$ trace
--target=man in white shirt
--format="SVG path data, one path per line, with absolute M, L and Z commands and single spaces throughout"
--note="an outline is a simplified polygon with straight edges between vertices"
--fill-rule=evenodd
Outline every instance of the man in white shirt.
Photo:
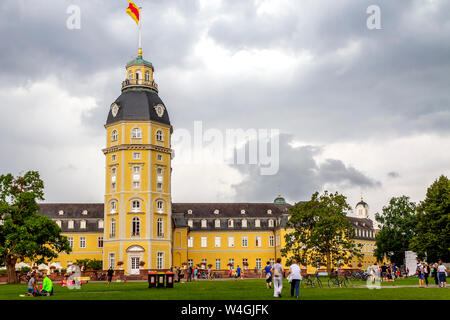
M 299 285 L 302 278 L 301 273 L 301 269 L 296 260 L 294 259 L 289 269 L 289 276 L 291 279 L 291 297 L 294 297 L 294 290 L 295 292 L 295 298 L 298 299 L 299 295 Z

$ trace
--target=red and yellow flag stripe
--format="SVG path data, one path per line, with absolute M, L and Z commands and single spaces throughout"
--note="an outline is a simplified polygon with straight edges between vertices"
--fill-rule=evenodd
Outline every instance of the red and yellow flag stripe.
M 136 6 L 133 2 L 129 0 L 129 6 L 126 10 L 126 11 L 137 24 L 139 24 L 139 10 L 138 6 Z

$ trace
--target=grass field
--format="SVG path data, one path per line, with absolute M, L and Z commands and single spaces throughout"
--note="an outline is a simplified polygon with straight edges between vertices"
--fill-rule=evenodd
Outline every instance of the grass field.
M 232 280 L 210 281 L 201 281 L 185 283 L 175 283 L 174 288 L 149 288 L 146 282 L 113 283 L 109 286 L 103 282 L 93 282 L 83 285 L 81 289 L 71 289 L 55 284 L 54 289 L 55 296 L 45 297 L 19 297 L 26 293 L 26 284 L 8 285 L 0 285 L 0 300 L 280 300 L 273 297 L 273 289 L 265 289 L 265 279 L 256 279 Z M 417 279 L 404 279 L 394 282 L 386 282 L 381 289 L 369 289 L 364 287 L 342 288 L 328 288 L 325 283 L 327 279 L 323 279 L 324 288 L 300 288 L 300 300 L 450 300 L 450 290 L 432 287 L 428 288 L 408 287 L 398 287 L 418 284 Z M 284 280 L 282 295 L 282 300 L 290 300 L 290 283 Z M 364 286 L 365 282 L 354 283 L 355 286 Z

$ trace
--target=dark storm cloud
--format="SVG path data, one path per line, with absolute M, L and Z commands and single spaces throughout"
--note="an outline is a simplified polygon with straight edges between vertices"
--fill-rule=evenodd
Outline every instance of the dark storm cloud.
M 279 170 L 277 174 L 273 175 L 261 175 L 260 168 L 256 165 L 234 165 L 245 177 L 241 183 L 232 185 L 236 192 L 237 201 L 264 202 L 275 197 L 279 193 L 292 202 L 309 199 L 312 193 L 316 191 L 322 191 L 326 185 L 332 184 L 338 186 L 343 189 L 356 186 L 363 188 L 376 188 L 381 186 L 381 183 L 367 176 L 355 168 L 344 164 L 341 160 L 333 159 L 327 159 L 322 163 L 318 163 L 315 157 L 319 155 L 322 151 L 322 147 L 312 146 L 303 146 L 294 148 L 289 144 L 294 138 L 290 135 L 281 134 L 280 137 L 279 160 Z M 248 150 L 248 144 L 244 147 Z

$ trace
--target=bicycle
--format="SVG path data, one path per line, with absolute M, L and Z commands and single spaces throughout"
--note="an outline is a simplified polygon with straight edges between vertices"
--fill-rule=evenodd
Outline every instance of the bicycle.
M 332 277 L 331 275 L 328 281 L 328 284 L 329 288 L 339 287 L 346 286 L 344 279 L 342 281 L 338 275 L 333 275 Z
M 302 288 L 309 287 L 315 287 L 322 288 L 322 283 L 317 274 L 313 275 L 308 275 L 303 277 L 300 283 L 300 285 Z

